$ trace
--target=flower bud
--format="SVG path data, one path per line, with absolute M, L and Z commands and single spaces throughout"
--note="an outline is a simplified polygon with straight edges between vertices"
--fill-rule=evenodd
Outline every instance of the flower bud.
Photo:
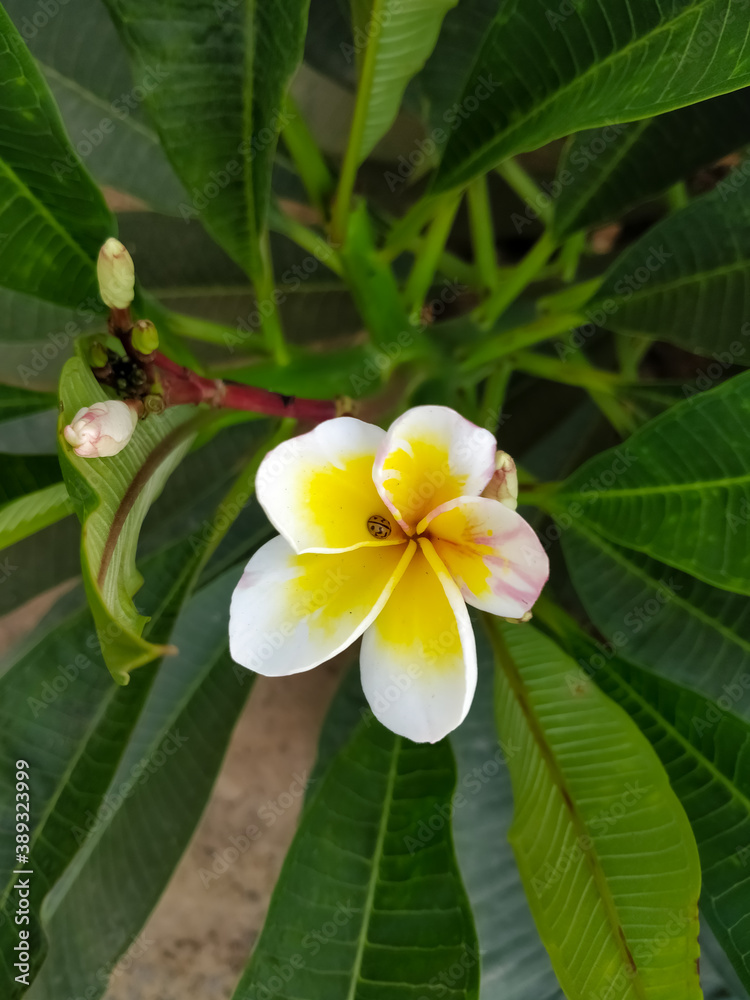
M 142 354 L 147 355 L 158 349 L 159 343 L 158 332 L 153 322 L 147 319 L 143 319 L 135 323 L 132 332 L 132 343 L 136 350 Z
M 130 254 L 121 242 L 114 238 L 109 238 L 101 248 L 97 264 L 97 272 L 100 295 L 104 303 L 111 308 L 126 309 L 132 303 L 134 296 L 134 266 Z
M 515 462 L 506 452 L 498 451 L 495 460 L 495 473 L 482 494 L 483 497 L 494 499 L 502 503 L 510 509 L 515 511 L 517 506 L 518 492 L 518 480 Z
M 107 365 L 109 360 L 106 349 L 99 343 L 93 343 L 89 350 L 89 359 L 90 365 L 94 368 L 103 368 Z
M 63 432 L 65 439 L 74 449 L 76 456 L 87 458 L 96 458 L 111 457 L 117 454 L 126 446 L 133 434 L 138 418 L 135 408 L 120 400 L 108 400 L 95 403 L 78 411 L 70 424 L 65 427 Z

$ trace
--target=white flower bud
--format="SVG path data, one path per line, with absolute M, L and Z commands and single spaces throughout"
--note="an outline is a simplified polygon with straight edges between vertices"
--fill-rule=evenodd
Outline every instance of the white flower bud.
M 133 434 L 138 418 L 135 409 L 123 401 L 109 400 L 95 403 L 78 411 L 70 424 L 65 427 L 63 432 L 65 439 L 74 449 L 76 455 L 86 458 L 111 457 L 117 454 L 126 446 Z
M 495 473 L 481 496 L 497 500 L 515 512 L 517 507 L 518 497 L 518 479 L 515 462 L 506 452 L 498 451 L 495 460 Z
M 97 264 L 97 273 L 100 295 L 104 303 L 111 308 L 126 309 L 133 302 L 135 276 L 132 258 L 123 244 L 115 238 L 109 238 L 101 248 Z

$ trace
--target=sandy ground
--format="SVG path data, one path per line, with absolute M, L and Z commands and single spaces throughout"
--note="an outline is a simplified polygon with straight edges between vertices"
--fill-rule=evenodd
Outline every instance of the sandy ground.
M 171 882 L 139 939 L 148 947 L 124 969 L 116 969 L 105 1000 L 184 1000 L 185 996 L 219 1000 L 230 997 L 261 928 L 276 879 L 295 830 L 302 800 L 301 789 L 313 765 L 320 726 L 341 672 L 341 663 L 334 662 L 307 673 L 280 679 L 259 678 L 234 733 L 223 768 L 196 833 Z M 0 655 L 37 624 L 66 586 L 38 597 L 0 621 Z M 259 826 L 264 832 L 218 877 L 205 884 L 200 871 L 210 871 L 216 852 L 224 852 L 231 844 L 230 837 L 237 837 L 250 825 Z

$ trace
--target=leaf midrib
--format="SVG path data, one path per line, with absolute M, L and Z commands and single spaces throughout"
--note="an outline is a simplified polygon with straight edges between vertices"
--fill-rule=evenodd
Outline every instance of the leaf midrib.
M 56 82 L 70 90 L 87 102 L 96 106 L 109 113 L 113 113 L 113 105 L 109 102 L 73 79 L 65 75 L 55 68 L 37 58 L 38 64 L 46 76 L 53 78 Z M 151 142 L 156 145 L 159 141 L 156 133 L 132 115 L 128 115 L 125 119 L 116 116 L 119 123 L 124 124 L 133 131 L 140 133 Z
M 649 585 L 661 584 L 656 579 L 652 577 L 644 570 L 629 561 L 615 545 L 612 541 L 592 529 L 584 528 L 579 522 L 573 526 L 574 532 L 578 531 L 608 553 L 613 560 L 626 568 L 631 573 Z M 716 619 L 709 615 L 696 605 L 672 592 L 670 602 L 684 608 L 691 616 L 712 628 L 750 654 L 750 642 L 742 638 L 735 632 Z
M 10 180 L 18 189 L 21 196 L 29 200 L 37 211 L 56 232 L 66 242 L 76 255 L 82 259 L 93 275 L 94 262 L 86 253 L 80 245 L 72 236 L 58 221 L 47 208 L 28 187 L 8 163 L 0 157 L 0 170 L 6 173 Z
M 378 880 L 392 802 L 397 770 L 397 763 L 402 744 L 402 737 L 395 736 L 392 750 L 386 787 L 375 846 L 373 853 L 371 870 L 365 902 L 363 919 L 357 941 L 357 948 L 352 969 L 349 989 L 345 1000 L 355 1000 L 367 939 L 367 934 L 374 904 L 374 899 Z
M 532 111 L 524 114 L 508 128 L 462 161 L 461 167 L 464 171 L 476 161 L 484 157 L 493 147 L 517 132 L 530 121 L 535 119 L 552 104 L 569 91 L 575 89 L 591 75 L 595 74 L 610 63 L 630 54 L 642 45 L 647 44 L 663 31 L 673 29 L 681 19 L 690 15 L 696 15 L 699 24 L 701 9 L 709 4 L 713 0 L 700 0 L 693 6 L 684 8 L 673 18 L 665 22 L 626 46 L 612 53 L 606 58 L 591 65 L 583 73 L 556 90 L 546 99 L 533 107 Z M 478 57 L 474 62 L 474 67 L 479 62 Z M 638 119 L 637 112 L 634 120 Z
M 702 271 L 698 271 L 670 281 L 646 287 L 642 290 L 635 291 L 626 297 L 619 295 L 602 295 L 601 290 L 592 301 L 592 305 L 604 300 L 605 298 L 621 304 L 630 303 L 637 299 L 642 299 L 657 295 L 662 295 L 667 292 L 700 282 L 731 274 L 737 271 L 750 271 L 750 258 L 741 258 L 733 263 Z
M 597 503 L 605 501 L 613 497 L 660 495 L 662 493 L 667 493 L 691 491 L 750 483 L 750 472 L 738 476 L 684 483 L 676 483 L 638 487 L 614 489 L 608 488 L 603 496 L 597 498 Z M 575 491 L 574 492 L 560 491 L 555 497 L 578 498 L 585 498 L 586 494 Z

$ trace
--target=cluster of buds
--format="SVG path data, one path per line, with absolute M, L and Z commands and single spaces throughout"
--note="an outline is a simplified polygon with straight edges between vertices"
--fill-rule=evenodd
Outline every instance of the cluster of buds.
M 63 431 L 64 438 L 80 458 L 103 458 L 115 456 L 129 443 L 138 421 L 137 404 L 131 401 L 105 400 L 80 409 Z M 123 244 L 115 238 L 109 238 L 101 248 L 97 263 L 97 273 L 100 295 L 104 303 L 113 311 L 126 312 L 133 301 L 135 280 L 134 266 L 131 256 Z M 102 370 L 109 365 L 109 353 L 98 343 L 91 348 L 91 360 L 94 367 Z

